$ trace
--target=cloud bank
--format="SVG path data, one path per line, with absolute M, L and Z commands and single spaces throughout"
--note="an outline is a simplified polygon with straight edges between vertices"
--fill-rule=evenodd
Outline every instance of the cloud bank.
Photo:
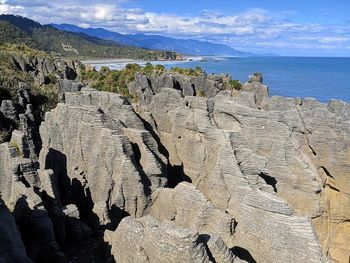
M 287 55 L 302 55 L 307 53 L 317 55 L 317 54 L 350 55 L 350 22 L 342 24 L 322 24 L 300 23 L 283 19 L 267 10 L 259 9 L 249 9 L 242 13 L 227 15 L 209 10 L 205 10 L 193 16 L 165 13 L 147 12 L 141 9 L 122 8 L 125 0 L 115 1 L 109 1 L 55 0 L 50 2 L 41 0 L 32 1 L 22 0 L 0 0 L 0 13 L 10 13 L 22 15 L 38 21 L 44 24 L 53 23 L 70 23 L 85 27 L 101 27 L 121 33 L 136 33 L 159 34 L 175 37 L 188 38 L 194 38 L 202 40 L 208 40 L 219 43 L 224 43 L 239 49 L 252 52 L 272 52 Z

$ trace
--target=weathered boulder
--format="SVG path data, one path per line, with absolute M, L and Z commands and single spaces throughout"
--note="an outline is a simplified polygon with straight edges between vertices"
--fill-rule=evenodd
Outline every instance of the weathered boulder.
M 254 73 L 254 74 L 250 76 L 249 82 L 254 82 L 263 83 L 263 77 L 261 73 L 258 72 Z
M 15 103 L 13 101 L 9 100 L 2 100 L 0 110 L 3 117 L 4 118 L 6 119 L 7 125 L 11 125 L 12 124 L 13 126 L 17 124 L 18 125 L 19 120 L 18 118 L 19 110 Z

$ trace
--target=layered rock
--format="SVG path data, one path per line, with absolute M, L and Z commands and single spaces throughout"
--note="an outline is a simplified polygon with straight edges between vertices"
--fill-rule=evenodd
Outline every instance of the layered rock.
M 240 262 L 240 260 L 235 261 L 235 257 L 227 248 L 220 239 L 207 240 L 207 238 L 198 234 L 198 232 L 180 227 L 169 221 L 165 221 L 161 222 L 149 216 L 145 216 L 140 219 L 133 219 L 130 217 L 124 218 L 115 232 L 108 231 L 104 239 L 112 245 L 111 251 L 117 262 L 178 262 L 196 262 L 200 263 L 219 262 Z
M 43 204 L 45 199 L 40 190 L 41 185 L 39 175 L 37 171 L 38 163 L 27 158 L 23 158 L 23 149 L 13 141 L 0 145 L 0 182 L 1 196 L 4 202 L 12 212 L 14 218 L 9 219 L 17 224 L 21 234 L 28 256 L 35 261 L 42 262 L 46 260 L 54 260 L 54 262 L 66 262 L 66 258 L 58 246 L 54 230 L 53 223 L 46 208 Z M 23 258 L 13 261 L 10 257 L 8 262 L 32 262 L 24 256 Z
M 50 83 L 50 74 L 57 74 L 58 78 L 65 79 L 74 80 L 78 76 L 79 66 L 81 63 L 77 61 L 66 61 L 62 60 L 54 59 L 50 57 L 41 57 L 37 56 L 33 57 L 27 56 L 12 56 L 12 62 L 13 66 L 19 70 L 30 74 L 35 80 L 38 85 L 41 85 Z
M 156 141 L 144 127 L 141 120 L 126 101 L 118 95 L 110 93 L 103 93 L 86 89 L 79 93 L 66 93 L 66 104 L 57 104 L 57 108 L 46 115 L 45 120 L 40 129 L 43 145 L 40 155 L 40 163 L 42 168 L 53 170 L 58 179 L 61 195 L 60 201 L 64 204 L 72 202 L 76 204 L 84 216 L 97 216 L 98 224 L 113 228 L 124 215 L 131 215 L 137 217 L 141 217 L 148 204 L 151 193 L 159 187 L 163 187 L 167 184 L 165 165 L 165 158 L 159 153 Z
M 171 165 L 182 167 L 185 174 L 214 205 L 229 212 L 238 222 L 236 234 L 237 245 L 248 250 L 257 261 L 285 262 L 286 258 L 290 258 L 293 262 L 312 260 L 319 262 L 323 260 L 318 240 L 320 238 L 325 254 L 336 262 L 346 262 L 350 252 L 345 247 L 347 237 L 346 223 L 349 217 L 346 210 L 340 208 L 346 203 L 349 189 L 344 181 L 349 167 L 349 145 L 348 104 L 333 100 L 328 106 L 311 99 L 291 99 L 279 97 L 268 98 L 267 87 L 261 84 L 262 79 L 257 76 L 248 83 L 244 84 L 241 91 L 230 92 L 222 91 L 216 96 L 208 99 L 188 96 L 184 96 L 182 89 L 176 90 L 165 87 L 154 93 L 151 99 L 141 100 L 137 107 L 144 118 L 150 120 L 159 134 L 160 140 L 168 151 Z M 339 191 L 334 185 L 337 177 L 338 183 L 347 188 Z M 339 246 L 337 239 L 338 234 L 344 245 Z M 336 170 L 336 177 L 327 168 Z M 265 217 L 269 222 L 258 220 Z M 338 197 L 329 197 L 336 192 Z M 313 230 L 315 225 L 318 237 Z M 308 218 L 313 218 L 313 225 Z
M 228 245 L 233 246 L 233 236 L 235 231 L 236 221 L 226 212 L 217 208 L 210 202 L 204 196 L 195 186 L 189 183 L 181 183 L 174 189 L 165 188 L 156 190 L 152 197 L 153 202 L 149 209 L 148 214 L 162 221 L 167 220 L 172 222 L 179 226 L 195 230 L 204 235 L 218 236 L 225 240 Z
M 308 98 L 302 100 L 275 96 L 270 98 L 260 74 L 256 74 L 238 90 L 228 89 L 226 76 L 204 75 L 197 77 L 166 73 L 158 77 L 135 76 L 135 82 L 130 85 L 130 91 L 140 99 L 131 104 L 119 95 L 81 87 L 79 83 L 69 80 L 60 81 L 61 101 L 54 110 L 47 113 L 38 133 L 29 97 L 23 88 L 17 105 L 5 100 L 1 109 L 1 118 L 17 123 L 18 129 L 12 132 L 11 141 L 0 145 L 0 190 L 4 205 L 0 204 L 0 217 L 6 218 L 6 231 L 0 228 L 11 241 L 7 247 L 0 236 L 0 259 L 16 262 L 46 261 L 66 262 L 72 242 L 84 246 L 88 243 L 106 244 L 111 249 L 109 257 L 94 260 L 98 262 L 238 262 L 329 262 L 347 262 L 349 257 L 349 186 L 348 173 L 350 166 L 350 104 L 334 100 L 327 105 Z M 13 226 L 17 224 L 22 238 Z M 5 205 L 14 213 L 9 213 Z

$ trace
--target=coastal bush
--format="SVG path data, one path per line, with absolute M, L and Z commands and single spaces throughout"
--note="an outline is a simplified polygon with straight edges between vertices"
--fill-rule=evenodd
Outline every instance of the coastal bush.
M 56 84 L 58 80 L 57 76 L 53 73 L 49 73 L 47 76 L 48 80 L 49 78 L 49 83 Z
M 242 87 L 242 85 L 240 81 L 238 80 L 231 80 L 229 81 L 231 89 L 240 90 Z
M 207 95 L 205 91 L 203 90 L 199 90 L 197 96 L 200 97 L 207 97 Z
M 263 77 L 262 73 L 258 72 L 255 72 L 250 78 L 248 82 L 250 83 L 253 82 L 261 82 L 263 81 Z
M 137 64 L 127 64 L 125 68 L 121 70 L 111 70 L 107 67 L 103 67 L 98 71 L 94 69 L 89 70 L 85 68 L 81 69 L 81 77 L 82 81 L 88 84 L 93 88 L 101 91 L 105 91 L 117 93 L 127 97 L 131 97 L 127 85 L 134 80 L 135 73 L 143 73 L 147 72 L 151 73 L 154 69 L 152 64 L 148 63 L 146 67 L 142 67 Z
M 11 135 L 11 133 L 9 131 L 5 130 L 0 130 L 0 144 L 9 140 Z
M 157 73 L 164 73 L 166 70 L 166 68 L 162 65 L 157 64 L 154 68 Z
M 40 109 L 43 114 L 48 111 L 55 108 L 58 102 L 58 96 L 59 90 L 57 84 L 50 83 L 52 84 L 40 86 L 34 85 L 33 84 L 31 91 L 32 96 L 31 97 L 32 104 L 37 105 Z
M 200 67 L 198 66 L 194 68 L 196 69 L 188 68 L 172 67 L 170 71 L 176 73 L 177 73 L 188 76 L 199 76 L 205 73 L 205 71 Z

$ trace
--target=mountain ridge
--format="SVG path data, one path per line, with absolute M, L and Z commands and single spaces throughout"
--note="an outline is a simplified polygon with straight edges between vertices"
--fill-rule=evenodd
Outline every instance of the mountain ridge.
M 127 58 L 151 60 L 164 59 L 174 59 L 176 55 L 174 52 L 168 52 L 138 48 L 129 46 L 121 45 L 113 41 L 99 38 L 81 33 L 77 33 L 60 30 L 49 25 L 43 25 L 33 20 L 21 16 L 9 15 L 0 15 L 0 43 L 4 44 L 8 43 L 13 44 L 24 44 L 31 48 L 53 53 L 61 56 L 73 58 Z
M 154 35 L 152 34 L 148 35 L 140 33 L 134 34 L 123 34 L 102 28 L 84 28 L 74 25 L 65 23 L 63 24 L 49 24 L 58 29 L 78 33 L 83 33 L 92 36 L 115 41 L 120 44 L 125 44 L 142 48 L 147 48 L 161 50 L 170 50 L 178 52 L 182 54 L 191 55 L 200 55 L 245 56 L 250 56 L 254 54 L 250 53 L 237 50 L 227 45 L 214 43 L 207 41 L 188 39 L 180 39 L 159 35 Z

